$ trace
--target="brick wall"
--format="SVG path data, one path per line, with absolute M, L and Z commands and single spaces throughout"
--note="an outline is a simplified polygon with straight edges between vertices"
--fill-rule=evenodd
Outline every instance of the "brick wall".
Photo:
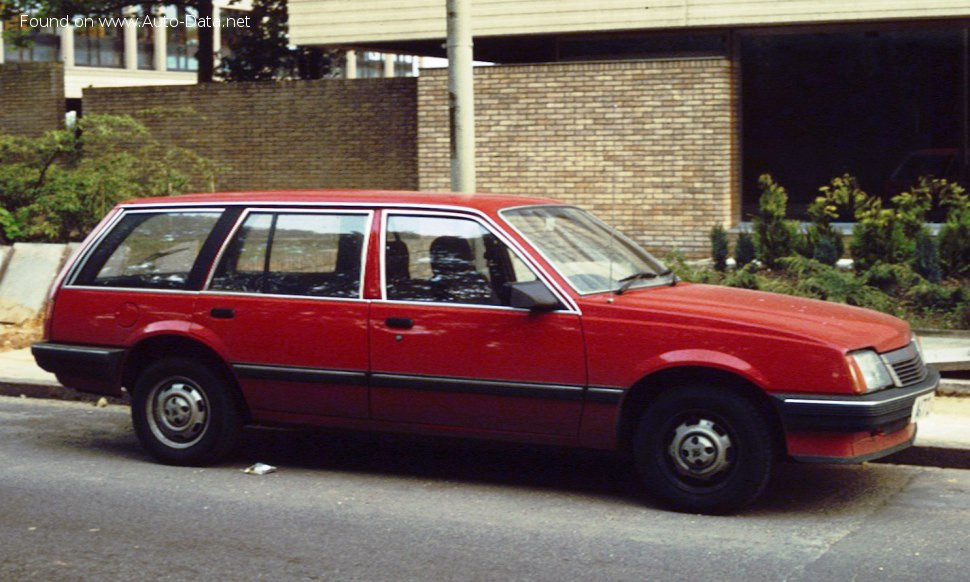
M 84 89 L 84 113 L 129 114 L 144 122 L 155 136 L 166 142 L 192 149 L 218 165 L 215 190 L 281 189 L 286 188 L 364 188 L 417 189 L 416 79 L 381 79 L 301 81 L 278 83 L 244 83 L 185 86 Z
M 544 195 L 586 207 L 651 250 L 661 253 L 675 247 L 693 256 L 709 254 L 709 229 L 717 222 L 731 224 L 738 209 L 732 116 L 732 65 L 726 58 L 581 64 L 551 64 L 481 68 L 475 70 L 477 163 L 477 187 L 478 191 Z M 423 71 L 418 90 L 419 187 L 423 190 L 449 190 L 449 145 L 446 71 Z
M 63 68 L 60 63 L 12 63 L 0 65 L 0 133 L 30 136 L 38 136 L 47 131 L 63 127 L 65 108 L 64 77 Z

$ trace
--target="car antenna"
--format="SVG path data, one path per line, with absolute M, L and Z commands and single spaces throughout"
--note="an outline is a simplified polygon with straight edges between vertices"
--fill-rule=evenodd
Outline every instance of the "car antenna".
M 610 178 L 611 209 L 610 212 L 610 238 L 608 250 L 608 259 L 609 263 L 608 272 L 608 283 L 610 290 L 610 295 L 607 302 L 613 304 L 616 293 L 616 288 L 613 282 L 614 254 L 614 247 L 616 231 L 616 178 L 615 173 Z M 617 110 L 617 105 L 614 99 L 612 106 L 615 119 Z

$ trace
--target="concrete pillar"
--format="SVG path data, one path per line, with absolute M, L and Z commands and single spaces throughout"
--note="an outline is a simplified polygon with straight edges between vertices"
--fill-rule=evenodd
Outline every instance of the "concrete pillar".
M 3 32 L 5 24 L 0 20 L 0 64 L 4 64 L 5 60 L 5 52 L 3 36 Z
M 123 44 L 124 66 L 127 70 L 138 70 L 138 28 L 136 25 L 136 9 L 133 7 L 126 7 L 123 11 L 124 16 L 129 19 L 123 29 Z
M 451 187 L 453 192 L 472 193 L 476 190 L 475 159 L 474 91 L 473 84 L 473 54 L 471 22 L 471 0 L 446 0 L 447 18 L 447 55 L 449 63 L 448 71 L 449 113 L 451 132 L 450 147 L 451 169 Z
M 156 25 L 153 29 L 153 43 L 154 47 L 153 62 L 153 68 L 157 71 L 167 71 L 167 40 L 165 27 Z M 164 7 L 158 6 L 155 12 L 156 16 L 164 16 Z
M 75 64 L 74 31 L 74 26 L 68 26 L 66 27 L 58 28 L 58 33 L 60 37 L 60 54 L 61 60 L 65 67 L 73 67 Z
M 220 57 L 222 43 L 221 38 L 221 7 L 214 4 L 213 9 L 212 21 L 213 25 L 213 50 L 215 54 L 213 62 L 213 67 L 214 71 L 218 71 L 220 64 Z
M 395 54 L 384 54 L 383 59 L 383 75 L 385 78 L 394 77 L 395 75 Z
M 357 54 L 355 50 L 347 50 L 345 54 L 345 78 L 350 79 L 357 79 Z

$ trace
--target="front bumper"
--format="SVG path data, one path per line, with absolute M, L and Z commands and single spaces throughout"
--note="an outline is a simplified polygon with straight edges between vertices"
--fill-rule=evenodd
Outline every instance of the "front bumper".
M 926 378 L 920 383 L 904 388 L 891 388 L 865 395 L 834 395 L 830 396 L 797 394 L 772 394 L 773 401 L 780 414 L 786 432 L 853 432 L 876 431 L 887 433 L 899 430 L 908 426 L 914 403 L 921 396 L 935 392 L 940 382 L 939 372 L 930 368 Z

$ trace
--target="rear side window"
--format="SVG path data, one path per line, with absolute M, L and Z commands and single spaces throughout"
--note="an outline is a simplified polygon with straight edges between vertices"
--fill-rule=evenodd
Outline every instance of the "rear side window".
M 248 216 L 227 247 L 216 269 L 209 288 L 213 290 L 229 292 L 340 298 L 356 298 L 360 296 L 362 251 L 368 216 L 364 214 L 324 213 L 278 213 L 254 212 Z
M 200 211 L 196 212 L 134 212 L 126 214 L 100 243 L 79 273 L 74 284 L 106 287 L 186 290 L 192 269 L 204 244 L 221 216 L 221 211 Z

